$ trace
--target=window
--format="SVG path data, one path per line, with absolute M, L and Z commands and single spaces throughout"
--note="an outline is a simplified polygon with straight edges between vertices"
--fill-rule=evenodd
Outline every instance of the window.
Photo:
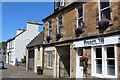
M 92 66 L 93 64 L 93 76 L 104 77 L 104 78 L 108 77 L 111 78 L 109 77 L 114 78 L 115 78 L 117 74 L 117 69 L 116 71 L 117 68 L 115 66 L 117 62 L 115 60 L 115 47 L 113 46 L 104 46 L 100 47 L 95 47 L 94 50 L 95 53 L 93 54 L 96 54 L 92 56 L 94 56 L 93 59 L 94 57 L 93 61 Z
M 48 51 L 46 52 L 47 54 L 47 68 L 52 68 L 52 51 Z
M 55 4 L 55 9 L 59 8 L 59 2 L 57 1 L 53 4 Z
M 48 21 L 49 24 L 48 29 L 48 36 L 50 36 L 52 32 L 52 20 Z
M 64 0 L 60 0 L 60 6 L 64 6 Z
M 96 48 L 96 61 L 95 59 L 96 63 L 96 73 L 101 74 L 102 74 L 102 48 Z
M 58 24 L 57 29 L 57 33 L 61 33 L 62 29 L 62 16 L 59 16 L 58 19 Z
M 107 52 L 107 59 L 106 57 L 107 65 L 107 75 L 115 75 L 115 58 L 114 51 L 114 47 L 108 47 L 106 48 Z
M 80 7 L 77 9 L 78 14 L 77 17 L 77 27 L 83 27 L 83 20 L 84 22 L 83 17 L 84 19 L 83 14 L 84 16 L 83 9 L 84 5 Z
M 111 20 L 110 13 L 110 4 L 109 0 L 103 1 L 105 0 L 100 0 L 99 5 L 99 21 L 102 20 L 106 19 Z
M 55 10 L 56 9 L 60 7 L 64 7 L 65 3 L 65 1 L 63 0 L 55 0 L 55 4 L 54 2 L 55 6 Z

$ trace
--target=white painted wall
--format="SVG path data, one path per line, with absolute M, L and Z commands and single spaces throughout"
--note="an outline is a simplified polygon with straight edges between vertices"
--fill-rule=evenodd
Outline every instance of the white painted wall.
M 39 32 L 38 31 L 38 27 L 40 26 L 32 24 L 27 24 L 27 31 L 26 31 L 17 37 L 16 36 L 15 43 L 15 58 L 17 58 L 19 62 L 20 60 L 21 62 L 21 58 L 23 58 L 26 52 L 26 48 L 27 44 L 33 40 L 38 34 Z
M 40 66 L 42 67 L 42 61 L 43 57 L 42 56 L 43 52 L 43 48 L 41 46 L 39 51 L 38 52 L 38 47 L 33 48 L 35 49 L 35 53 L 34 56 L 35 54 L 34 61 L 35 59 L 34 63 L 35 67 L 34 65 L 34 72 L 37 73 L 37 67 Z
M 26 48 L 27 44 L 33 40 L 39 33 L 38 29 L 39 25 L 27 23 L 27 30 L 18 36 L 13 40 L 11 41 L 13 44 L 14 50 L 13 50 L 11 55 L 10 58 L 10 59 L 14 62 L 9 64 L 14 65 L 15 65 L 16 58 L 20 63 L 21 61 L 21 60 L 24 56 L 26 52 Z M 7 63 L 7 60 L 6 61 Z

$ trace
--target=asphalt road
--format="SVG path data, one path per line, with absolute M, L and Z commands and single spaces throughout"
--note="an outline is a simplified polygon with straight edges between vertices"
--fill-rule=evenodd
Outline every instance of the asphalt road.
M 0 69 L 0 79 L 1 80 L 1 78 L 49 78 L 47 77 L 42 75 L 38 75 L 35 73 L 30 71 L 26 72 L 25 69 L 21 68 L 17 66 L 13 66 L 5 63 L 5 56 L 0 54 L 0 60 L 2 60 L 5 64 L 5 69 Z
M 2 75 L 1 74 L 2 78 L 47 78 L 47 77 L 42 75 L 38 75 L 35 73 L 30 71 L 26 72 L 25 69 L 21 68 L 17 66 L 12 66 L 8 64 L 5 64 L 6 69 L 5 67 L 5 69 L 0 69 L 0 72 Z

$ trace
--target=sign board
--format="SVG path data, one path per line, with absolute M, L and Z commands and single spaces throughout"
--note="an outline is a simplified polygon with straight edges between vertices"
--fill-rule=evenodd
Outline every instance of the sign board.
M 72 43 L 76 46 L 73 47 L 81 47 L 94 46 L 104 45 L 115 44 L 120 43 L 120 39 L 119 35 L 115 35 L 111 36 L 103 37 L 98 38 L 88 39 L 77 41 L 76 41 Z

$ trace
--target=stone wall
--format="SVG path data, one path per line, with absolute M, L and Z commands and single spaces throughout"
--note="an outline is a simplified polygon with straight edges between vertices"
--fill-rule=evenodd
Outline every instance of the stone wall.
M 45 51 L 44 54 L 44 62 L 43 75 L 50 76 L 50 77 L 54 77 L 54 67 L 55 63 L 54 65 L 55 57 L 55 53 L 56 52 L 52 51 L 52 68 L 48 68 L 47 65 L 47 55 Z
M 85 3 L 84 6 L 84 21 L 85 25 L 84 29 L 85 29 L 83 33 L 81 35 L 80 33 L 79 39 L 80 38 L 96 35 L 105 34 L 115 32 L 117 29 L 117 31 L 120 30 L 120 26 L 119 26 L 120 24 L 118 20 L 120 20 L 119 17 L 118 12 L 120 12 L 119 7 L 120 1 L 119 3 L 117 2 L 111 2 L 110 4 L 111 8 L 110 6 L 111 13 L 110 11 L 111 15 L 111 19 L 110 24 L 107 29 L 106 29 L 101 33 L 99 29 L 97 29 L 98 15 L 99 11 L 98 13 L 98 3 L 96 2 L 88 2 L 90 3 Z M 79 3 L 74 6 L 67 9 L 65 9 L 58 13 L 52 16 L 45 21 L 44 20 L 45 25 L 44 25 L 45 27 L 44 32 L 45 30 L 45 35 L 44 35 L 45 37 L 44 38 L 46 43 L 47 43 L 46 39 L 48 27 L 48 21 L 51 20 L 52 20 L 52 26 L 53 28 L 51 36 L 52 36 L 52 41 L 51 39 L 50 43 L 56 42 L 55 33 L 56 35 L 57 21 L 57 17 L 60 15 L 62 15 L 63 27 L 61 34 L 62 32 L 62 38 L 58 41 L 63 41 L 71 39 L 78 38 L 78 37 L 75 36 L 74 28 L 77 26 L 76 23 L 77 18 L 76 15 L 77 11 L 77 7 L 80 7 L 81 5 L 81 3 Z

